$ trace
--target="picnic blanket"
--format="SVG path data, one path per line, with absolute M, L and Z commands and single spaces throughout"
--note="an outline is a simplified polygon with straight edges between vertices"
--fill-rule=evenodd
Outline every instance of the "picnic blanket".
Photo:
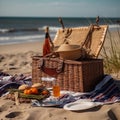
M 69 102 L 74 102 L 78 100 L 88 100 L 94 102 L 98 102 L 102 104 L 114 103 L 120 101 L 120 90 L 116 84 L 114 79 L 109 75 L 105 75 L 104 79 L 97 85 L 96 86 L 94 90 L 90 92 L 86 93 L 70 93 L 68 92 L 67 94 L 63 95 L 63 97 L 58 99 L 63 102 L 62 103 L 60 106 L 61 107 L 62 107 L 66 104 L 71 103 Z
M 18 88 L 20 85 L 25 84 L 31 85 L 32 84 L 31 80 L 33 78 L 29 75 L 19 74 L 20 75 L 14 74 L 16 75 L 10 75 L 6 73 L 2 72 L 0 72 L 0 97 L 3 96 L 7 91 L 8 93 L 8 89 L 11 88 Z
M 77 93 L 69 91 L 65 91 L 65 93 L 57 99 L 59 100 L 57 101 L 61 101 L 59 102 L 61 103 L 59 107 L 63 107 L 64 105 L 68 103 L 77 101 L 78 100 L 82 100 L 86 99 L 91 101 L 94 102 L 100 102 L 104 104 L 118 102 L 116 101 L 120 101 L 120 90 L 115 82 L 115 80 L 109 75 L 105 75 L 102 81 L 98 84 L 96 86 L 94 90 L 90 92 L 84 93 L 77 92 Z M 17 75 L 12 75 L 14 76 L 1 72 L 0 73 L 0 96 L 4 95 L 7 91 L 8 89 L 12 87 L 13 88 L 18 88 L 21 84 L 25 84 L 32 85 L 32 81 L 31 83 L 32 78 L 29 74 L 28 76 L 26 75 L 21 74 Z
M 105 76 L 105 77 L 101 83 L 100 83 L 96 86 L 95 90 L 90 93 L 91 94 L 86 94 L 80 97 L 82 98 L 86 98 L 90 99 L 95 102 L 105 102 L 103 103 L 113 102 L 120 101 L 120 91 L 117 85 L 116 84 L 114 79 L 110 76 Z

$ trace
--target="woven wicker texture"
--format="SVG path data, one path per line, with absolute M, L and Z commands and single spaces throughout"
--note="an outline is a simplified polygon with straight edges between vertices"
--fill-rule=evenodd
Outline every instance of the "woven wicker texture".
M 60 86 L 61 90 L 67 90 L 79 92 L 85 92 L 93 90 L 96 84 L 101 81 L 104 73 L 103 70 L 103 60 L 95 59 L 94 60 L 82 61 L 65 60 L 64 62 L 64 66 L 63 71 L 59 74 L 55 76 L 57 78 L 57 82 Z M 34 83 L 41 82 L 41 78 L 44 77 L 51 77 L 45 73 L 41 70 L 39 68 L 41 60 L 43 57 L 38 56 L 34 56 L 32 62 L 32 82 Z M 45 63 L 45 67 L 52 68 L 58 68 L 59 59 L 57 58 L 44 58 Z M 46 86 L 48 87 L 52 87 L 52 83 L 50 82 L 45 82 Z
M 82 45 L 82 43 L 84 43 L 89 32 L 90 28 L 91 27 L 81 27 L 77 28 L 69 28 L 68 30 L 68 28 L 64 30 L 64 33 L 62 29 L 59 29 L 57 32 L 57 33 L 53 42 L 55 46 L 59 46 L 65 42 L 67 41 L 69 44 L 74 45 Z M 90 36 L 87 42 L 87 47 L 89 50 L 89 55 L 91 55 L 95 58 L 97 58 L 102 47 L 105 39 L 108 26 L 106 25 L 102 25 L 98 27 L 96 26 L 95 25 L 91 35 Z

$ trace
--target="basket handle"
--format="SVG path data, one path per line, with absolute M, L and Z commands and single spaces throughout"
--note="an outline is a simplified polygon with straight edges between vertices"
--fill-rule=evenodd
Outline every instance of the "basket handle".
M 62 26 L 63 32 L 64 32 L 65 27 L 64 26 L 62 18 L 60 16 L 59 21 Z
M 45 59 L 43 58 L 44 59 L 40 59 L 40 62 L 39 69 L 50 76 L 51 76 L 55 77 L 62 72 L 64 67 L 64 63 L 63 59 L 60 59 L 58 63 L 58 67 L 56 68 L 54 68 L 46 67 L 45 63 Z

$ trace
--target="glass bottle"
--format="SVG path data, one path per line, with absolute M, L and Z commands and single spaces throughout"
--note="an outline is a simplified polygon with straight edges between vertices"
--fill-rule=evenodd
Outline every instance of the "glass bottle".
M 51 49 L 49 37 L 49 29 L 50 28 L 46 27 L 45 34 L 45 38 L 43 46 L 43 56 L 47 55 L 47 54 L 51 53 Z

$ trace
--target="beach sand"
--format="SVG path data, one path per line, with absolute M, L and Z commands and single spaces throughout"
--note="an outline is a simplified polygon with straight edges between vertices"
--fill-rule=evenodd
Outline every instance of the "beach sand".
M 32 68 L 31 67 L 32 60 L 32 56 L 37 55 L 42 55 L 42 48 L 43 42 L 33 42 L 29 43 L 16 44 L 8 45 L 0 45 L 0 71 L 6 72 L 13 75 L 16 74 L 25 73 L 23 74 L 30 73 L 31 73 Z
M 28 103 L 22 103 L 19 105 L 14 105 L 16 104 L 12 101 L 10 100 L 6 100 L 3 96 L 0 100 L 0 120 L 120 120 L 120 103 L 116 103 L 107 105 L 99 106 L 86 110 L 80 111 L 71 111 L 65 110 L 61 108 L 49 107 L 33 107 Z
M 14 102 L 15 101 L 7 100 L 3 97 L 1 97 L 0 100 L 0 120 L 120 120 L 120 104 L 119 102 L 117 103 L 100 106 L 87 110 L 74 112 L 65 110 L 63 109 L 51 107 L 32 107 L 31 104 L 27 103 L 23 103 L 17 106 Z M 43 42 L 30 42 L 32 43 L 28 43 L 9 45 L 1 45 L 0 48 L 0 71 L 2 71 L 13 75 L 22 73 L 25 74 L 31 74 L 32 70 L 31 63 L 32 63 L 32 59 L 31 57 L 35 55 L 42 55 L 42 46 Z M 109 41 L 108 43 L 106 39 L 106 43 L 105 44 L 107 48 L 109 45 Z

